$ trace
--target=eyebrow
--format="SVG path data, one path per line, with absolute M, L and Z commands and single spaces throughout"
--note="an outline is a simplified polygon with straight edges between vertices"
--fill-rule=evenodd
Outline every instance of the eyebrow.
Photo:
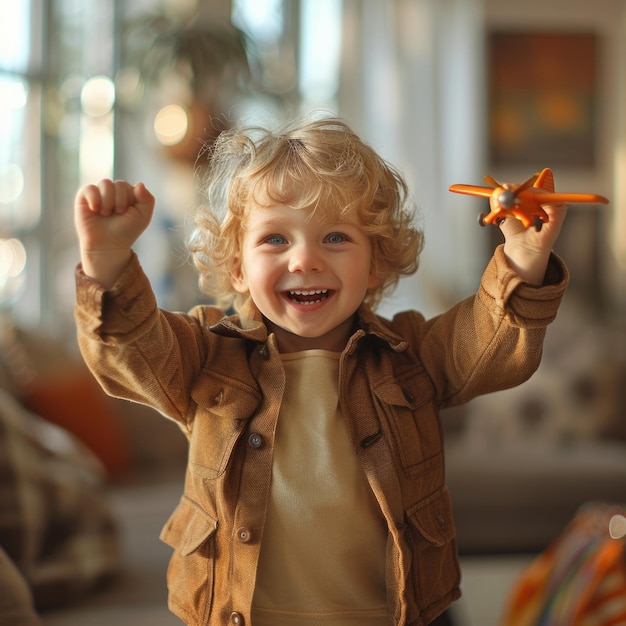
M 248 224 L 246 226 L 246 230 L 250 231 L 263 230 L 274 228 L 282 228 L 288 226 L 288 222 L 283 219 L 279 218 L 269 218 L 257 222 L 252 226 Z
M 250 232 L 251 231 L 286 228 L 290 227 L 290 221 L 287 217 L 267 216 L 260 219 L 253 228 L 249 223 L 245 224 L 245 229 Z M 331 227 L 351 226 L 362 229 L 362 225 L 357 221 L 346 219 L 341 219 L 340 214 L 333 214 L 333 219 L 328 219 L 331 214 L 327 214 L 326 218 L 320 221 L 324 226 Z M 306 221 L 314 219 L 315 212 L 311 212 Z M 294 211 L 305 210 L 293 208 Z

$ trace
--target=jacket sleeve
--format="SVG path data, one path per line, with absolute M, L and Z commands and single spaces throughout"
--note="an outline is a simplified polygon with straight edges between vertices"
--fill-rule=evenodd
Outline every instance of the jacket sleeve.
M 479 395 L 515 386 L 527 380 L 538 367 L 541 359 L 546 328 L 555 318 L 569 279 L 568 271 L 562 260 L 553 254 L 550 259 L 543 286 L 537 287 L 524 283 L 508 265 L 503 250 L 499 245 L 484 272 L 477 293 L 459 303 L 447 312 L 428 321 L 421 319 L 405 320 L 404 336 L 412 338 L 410 342 L 433 381 L 440 406 L 450 406 L 464 403 Z
M 170 417 L 184 424 L 192 418 L 189 388 L 206 358 L 207 342 L 204 336 L 206 325 L 200 317 L 201 308 L 195 316 L 161 310 L 157 305 L 156 298 L 136 256 L 134 254 L 126 269 L 114 287 L 108 291 L 83 273 L 80 265 L 76 271 L 76 303 L 74 311 L 79 348 L 86 363 L 105 391 L 110 395 L 150 405 Z

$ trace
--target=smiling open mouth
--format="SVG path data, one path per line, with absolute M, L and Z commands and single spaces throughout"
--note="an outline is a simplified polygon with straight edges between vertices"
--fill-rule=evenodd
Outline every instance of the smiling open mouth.
M 287 291 L 288 298 L 293 302 L 303 305 L 310 305 L 319 303 L 325 300 L 329 297 L 329 289 L 321 289 L 319 290 L 291 290 Z

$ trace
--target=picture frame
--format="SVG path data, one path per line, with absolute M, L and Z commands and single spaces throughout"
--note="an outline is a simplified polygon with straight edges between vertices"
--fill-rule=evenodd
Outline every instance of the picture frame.
M 593 168 L 596 162 L 596 133 L 598 121 L 598 86 L 599 36 L 591 32 L 570 32 L 507 30 L 497 29 L 489 32 L 487 47 L 488 79 L 489 160 L 492 167 L 526 166 L 549 163 L 554 167 Z

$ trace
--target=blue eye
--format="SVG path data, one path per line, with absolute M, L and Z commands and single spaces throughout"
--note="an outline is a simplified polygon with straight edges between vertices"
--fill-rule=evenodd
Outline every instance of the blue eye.
M 340 233 L 332 233 L 327 236 L 327 241 L 332 244 L 342 243 L 347 240 L 346 236 Z
M 277 245 L 283 244 L 286 243 L 286 239 L 283 236 L 279 235 L 272 235 L 266 238 L 265 237 L 265 242 L 270 244 Z

